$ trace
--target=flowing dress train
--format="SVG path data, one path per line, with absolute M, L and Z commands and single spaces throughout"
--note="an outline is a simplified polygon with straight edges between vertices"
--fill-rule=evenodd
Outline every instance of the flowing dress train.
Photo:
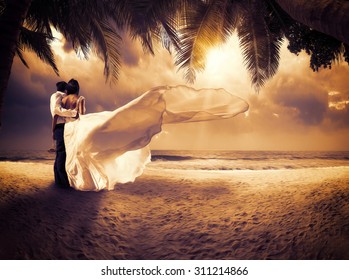
M 161 86 L 151 89 L 125 105 L 113 111 L 93 113 L 80 116 L 78 120 L 66 123 L 64 136 L 66 149 L 66 169 L 71 186 L 77 190 L 90 191 L 98 191 L 104 189 L 112 190 L 117 183 L 133 182 L 137 176 L 141 175 L 146 165 L 151 159 L 149 144 L 153 136 L 159 133 L 163 124 L 205 121 L 229 118 L 248 110 L 248 105 L 244 100 L 229 93 L 223 89 L 202 89 L 198 90 L 185 86 Z

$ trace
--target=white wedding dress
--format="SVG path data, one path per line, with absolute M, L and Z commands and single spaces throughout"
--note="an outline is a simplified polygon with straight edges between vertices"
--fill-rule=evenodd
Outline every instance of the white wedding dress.
M 83 115 L 77 120 L 66 123 L 64 136 L 67 156 L 66 161 L 66 169 L 71 186 L 77 190 L 88 191 L 98 191 L 104 189 L 112 190 L 117 183 L 133 182 L 136 177 L 142 174 L 146 164 L 150 162 L 151 156 L 148 145 L 154 135 L 160 132 L 163 124 L 205 121 L 229 118 L 248 110 L 248 104 L 243 100 L 227 92 L 223 89 L 204 89 L 198 90 L 185 86 L 161 86 L 152 89 L 125 105 L 111 112 L 102 112 Z

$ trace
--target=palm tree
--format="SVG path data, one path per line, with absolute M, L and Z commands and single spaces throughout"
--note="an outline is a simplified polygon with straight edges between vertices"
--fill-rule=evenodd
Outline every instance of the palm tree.
M 344 54 L 348 60 L 349 47 L 330 36 L 325 35 L 297 22 L 293 19 L 272 0 L 205 0 L 203 1 L 192 1 L 192 5 L 183 12 L 184 25 L 179 31 L 182 41 L 182 48 L 178 51 L 176 64 L 185 69 L 185 77 L 190 82 L 194 82 L 196 71 L 204 70 L 206 53 L 210 47 L 223 43 L 236 30 L 238 35 L 245 64 L 251 76 L 251 81 L 257 91 L 263 86 L 265 82 L 275 74 L 278 68 L 280 47 L 285 37 L 290 41 L 290 51 L 297 53 L 304 49 L 312 56 L 311 66 L 315 71 L 321 66 L 327 67 L 331 65 L 332 61 Z M 301 2 L 307 3 L 307 1 L 280 1 L 275 2 L 286 2 L 291 9 L 296 2 L 302 7 Z M 306 13 L 305 18 L 313 11 L 309 10 L 297 10 L 298 13 Z M 340 23 L 346 24 L 347 20 L 340 16 Z M 337 2 L 339 1 L 324 0 L 319 2 Z M 305 40 L 299 40 L 298 36 L 303 36 Z M 319 3 L 316 7 L 326 8 Z M 348 40 L 348 27 L 345 31 Z M 294 26 L 298 27 L 296 35 Z M 337 10 L 337 14 L 341 14 L 341 10 Z M 336 26 L 339 30 L 343 28 Z M 322 58 L 316 60 L 317 56 Z
M 0 61 L 5 62 L 0 64 L 0 114 L 2 109 L 3 95 L 6 89 L 15 53 L 19 56 L 23 63 L 28 66 L 23 56 L 23 50 L 28 49 L 32 50 L 37 54 L 39 58 L 51 65 L 54 71 L 58 74 L 58 70 L 56 66 L 50 43 L 53 39 L 51 27 L 52 26 L 61 32 L 73 45 L 76 51 L 81 51 L 86 57 L 90 49 L 91 43 L 94 43 L 97 54 L 101 55 L 105 62 L 105 73 L 107 77 L 110 76 L 117 78 L 117 71 L 120 65 L 118 48 L 121 38 L 110 25 L 105 16 L 105 5 L 99 5 L 98 1 L 56 0 L 45 1 L 41 0 L 12 0 L 10 1 L 4 1 L 5 5 L 3 13 L 0 17 L 0 32 L 4 36 L 0 43 Z M 86 14 L 90 14 L 87 18 Z
M 170 51 L 173 45 L 177 56 L 176 65 L 186 70 L 185 75 L 188 81 L 194 81 L 196 72 L 205 68 L 205 59 L 208 48 L 224 42 L 233 32 L 237 31 L 246 66 L 250 72 L 252 83 L 257 90 L 277 71 L 279 59 L 279 49 L 284 37 L 291 39 L 309 33 L 299 32 L 294 36 L 295 21 L 292 17 L 315 29 L 333 36 L 340 40 L 327 55 L 327 59 L 344 52 L 349 57 L 349 48 L 342 46 L 341 42 L 348 43 L 348 20 L 345 16 L 348 10 L 348 2 L 332 0 L 313 1 L 305 0 L 290 1 L 276 0 L 102 0 L 98 1 L 90 0 L 0 0 L 0 33 L 2 37 L 0 43 L 0 119 L 2 110 L 3 96 L 6 89 L 15 52 L 26 66 L 22 50 L 31 49 L 58 74 L 50 44 L 53 38 L 51 28 L 55 28 L 63 34 L 67 41 L 71 42 L 75 50 L 87 57 L 92 47 L 105 63 L 105 76 L 112 81 L 117 81 L 120 64 L 119 46 L 122 40 L 120 33 L 126 30 L 136 39 L 140 39 L 145 51 L 153 52 L 153 41 L 160 39 Z M 304 42 L 300 43 L 296 42 L 294 52 L 307 47 L 310 53 L 318 50 L 310 49 Z M 315 9 L 323 12 L 319 22 L 311 21 Z M 298 30 L 313 32 L 309 27 L 301 26 Z M 329 9 L 338 5 L 338 9 Z M 309 1 L 314 5 L 308 6 Z M 321 34 L 316 37 L 323 38 Z
M 181 14 L 182 19 L 179 22 L 179 31 L 181 43 L 181 48 L 178 50 L 176 64 L 180 68 L 185 68 L 185 77 L 189 82 L 193 82 L 195 79 L 195 71 L 199 71 L 205 69 L 205 63 L 206 53 L 208 49 L 227 40 L 235 29 L 238 19 L 238 12 L 234 1 L 221 0 L 213 1 L 199 1 L 190 1 Z
M 340 1 L 328 0 L 306 0 L 308 1 L 300 0 L 275 0 L 280 7 L 290 16 L 297 21 L 318 31 L 331 36 L 348 45 L 349 45 L 349 1 L 344 0 Z
M 31 0 L 23 0 L 19 1 L 1 1 L 0 28 L 0 33 L 2 38 L 0 42 L 0 119 L 2 113 L 3 95 L 7 87 L 8 82 L 13 61 L 20 32 L 20 29 L 23 24 Z
M 205 60 L 206 54 L 209 48 L 225 42 L 236 29 L 240 40 L 240 45 L 246 66 L 251 75 L 251 81 L 257 91 L 265 82 L 265 81 L 276 73 L 278 67 L 280 46 L 281 46 L 283 38 L 280 27 L 277 24 L 276 15 L 269 7 L 267 2 L 258 0 L 241 1 L 219 0 L 208 0 L 206 1 L 197 1 L 195 6 L 192 7 L 184 12 L 184 18 L 185 25 L 180 31 L 182 42 L 182 47 L 177 54 L 177 65 L 186 70 L 185 75 L 186 79 L 190 82 L 195 81 L 195 72 L 205 69 Z
M 104 73 L 107 79 L 113 82 L 117 81 L 120 64 L 120 55 L 119 50 L 122 39 L 119 34 L 127 29 L 134 38 L 140 38 L 143 44 L 144 49 L 154 54 L 152 39 L 166 38 L 164 45 L 169 48 L 169 42 L 178 49 L 178 38 L 175 32 L 174 25 L 177 15 L 177 10 L 181 8 L 182 0 L 121 0 L 117 1 L 109 0 L 96 1 L 92 0 L 1 0 L 0 29 L 0 34 L 4 34 L 0 43 L 0 119 L 3 105 L 3 97 L 7 86 L 14 55 L 17 54 L 24 64 L 28 66 L 23 55 L 23 50 L 28 49 L 32 50 L 58 74 L 50 44 L 53 39 L 51 27 L 61 32 L 67 41 L 71 42 L 76 52 L 88 57 L 89 53 L 93 48 L 105 63 Z

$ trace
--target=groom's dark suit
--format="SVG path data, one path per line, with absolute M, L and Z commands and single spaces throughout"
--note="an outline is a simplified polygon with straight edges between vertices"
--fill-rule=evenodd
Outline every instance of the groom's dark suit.
M 74 110 L 68 110 L 63 108 L 61 103 L 62 99 L 66 94 L 62 92 L 58 91 L 51 95 L 50 102 L 50 108 L 52 117 L 58 115 L 57 123 L 54 129 L 54 139 L 56 142 L 56 156 L 54 166 L 54 172 L 55 184 L 62 187 L 69 187 L 69 183 L 66 171 L 65 169 L 66 153 L 64 141 L 64 133 L 65 117 L 75 117 L 78 111 Z

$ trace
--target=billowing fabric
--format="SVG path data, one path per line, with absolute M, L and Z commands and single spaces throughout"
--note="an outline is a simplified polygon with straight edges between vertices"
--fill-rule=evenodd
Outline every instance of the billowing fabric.
M 248 110 L 248 105 L 244 100 L 232 95 L 223 89 L 202 89 L 198 90 L 185 86 L 162 86 L 151 89 L 122 107 L 110 112 L 103 112 L 81 115 L 79 119 L 65 125 L 66 169 L 71 186 L 77 190 L 96 191 L 104 189 L 112 190 L 117 183 L 133 182 L 136 177 L 142 174 L 146 164 L 150 162 L 151 154 L 148 146 L 153 136 L 159 133 L 163 124 L 208 121 L 229 118 Z

